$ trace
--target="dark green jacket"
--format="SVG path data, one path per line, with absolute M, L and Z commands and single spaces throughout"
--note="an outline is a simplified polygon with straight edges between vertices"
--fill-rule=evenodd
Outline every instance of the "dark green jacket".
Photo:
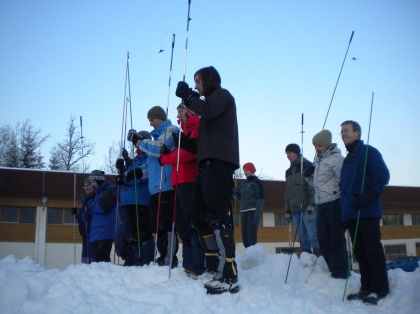
M 306 210 L 307 206 L 310 205 L 314 206 L 314 192 L 313 187 L 310 186 L 301 172 L 301 158 L 303 158 L 303 173 L 307 167 L 313 164 L 301 156 L 299 157 L 293 162 L 288 170 L 286 170 L 286 180 L 285 203 L 285 212 L 289 211 L 293 212 L 295 211 Z

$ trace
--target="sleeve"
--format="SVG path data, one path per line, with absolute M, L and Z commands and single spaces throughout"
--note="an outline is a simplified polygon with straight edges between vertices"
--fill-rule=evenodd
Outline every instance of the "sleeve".
M 116 200 L 116 191 L 114 187 L 114 186 L 110 187 L 107 187 L 104 191 L 99 201 L 99 203 L 104 212 L 107 213 L 111 211 L 114 206 L 114 204 Z
M 232 97 L 228 91 L 221 88 L 219 88 L 210 95 L 205 98 L 204 100 L 200 98 L 194 98 L 190 104 L 190 108 L 202 118 L 200 119 L 211 120 L 219 116 L 226 110 L 226 106 L 229 104 Z
M 369 176 L 368 184 L 365 191 L 374 193 L 378 198 L 382 194 L 385 187 L 389 182 L 390 177 L 390 173 L 388 168 L 385 163 L 382 156 L 378 150 L 368 145 L 369 148 L 370 158 L 368 158 L 367 172 L 367 176 Z

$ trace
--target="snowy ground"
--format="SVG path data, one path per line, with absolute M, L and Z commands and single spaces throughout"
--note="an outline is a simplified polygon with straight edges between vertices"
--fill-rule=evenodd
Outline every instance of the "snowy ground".
M 300 259 L 293 255 L 286 284 L 285 280 L 290 256 L 283 254 L 267 255 L 260 244 L 249 248 L 236 258 L 238 265 L 241 290 L 238 294 L 207 295 L 200 280 L 194 280 L 186 276 L 181 267 L 172 270 L 170 280 L 168 267 L 149 266 L 143 267 L 124 267 L 106 263 L 70 266 L 65 271 L 45 269 L 29 258 L 18 260 L 12 255 L 0 261 L 0 313 L 58 313 L 62 314 L 71 313 L 203 313 L 306 313 L 420 313 L 420 267 L 414 273 L 407 273 L 399 269 L 388 272 L 391 292 L 389 296 L 379 302 L 377 306 L 368 306 L 359 301 L 342 301 L 346 280 L 332 279 L 326 269 L 325 261 L 321 258 L 313 264 L 314 256 L 303 253 Z M 347 284 L 346 294 L 360 290 L 360 276 L 353 272 Z

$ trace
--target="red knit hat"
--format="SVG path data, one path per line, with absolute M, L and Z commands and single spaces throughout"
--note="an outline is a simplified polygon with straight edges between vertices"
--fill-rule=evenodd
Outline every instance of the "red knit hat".
M 256 169 L 253 163 L 249 162 L 247 164 L 246 162 L 243 166 L 243 169 L 246 169 L 252 172 L 253 173 L 257 172 L 256 171 Z

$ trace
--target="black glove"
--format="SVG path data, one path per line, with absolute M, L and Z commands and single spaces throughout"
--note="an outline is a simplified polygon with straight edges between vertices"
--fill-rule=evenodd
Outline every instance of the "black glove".
M 193 98 L 198 97 L 200 97 L 199 93 L 196 92 L 192 90 L 186 82 L 180 81 L 177 86 L 176 93 L 175 93 L 177 97 L 182 98 L 184 105 L 188 106 Z
M 311 165 L 307 167 L 306 168 L 304 171 L 304 175 L 305 177 L 309 177 L 310 175 L 314 174 L 315 166 Z
M 140 134 L 134 129 L 130 129 L 128 132 L 127 136 L 127 140 L 131 142 L 136 146 L 137 146 L 138 142 L 144 140 L 144 137 Z
M 141 179 L 143 175 L 141 168 L 135 168 L 135 170 L 130 170 L 126 172 L 124 174 L 127 181 L 130 181 L 134 179 L 134 175 L 136 179 Z
M 167 154 L 171 153 L 171 152 L 166 145 L 162 145 L 159 149 L 160 156 L 161 155 Z
M 197 154 L 197 138 L 190 138 L 189 135 L 185 135 L 182 131 L 181 134 L 181 140 L 180 142 L 181 148 L 193 154 Z M 173 132 L 172 134 L 175 147 L 178 148 L 179 137 L 179 133 L 177 132 Z
M 124 184 L 124 182 L 123 178 L 124 174 L 122 174 L 115 177 L 115 183 L 116 185 L 120 185 Z
M 127 150 L 124 148 L 122 148 L 121 153 L 122 158 L 125 160 L 129 158 L 129 154 Z
M 370 192 L 365 192 L 361 194 L 354 197 L 353 202 L 353 206 L 358 210 L 360 210 L 369 206 L 375 199 L 379 197 L 376 193 Z
M 121 171 L 124 169 L 124 159 L 120 158 L 118 158 L 115 165 L 118 170 Z
M 73 215 L 77 215 L 77 208 L 73 207 L 72 212 Z

